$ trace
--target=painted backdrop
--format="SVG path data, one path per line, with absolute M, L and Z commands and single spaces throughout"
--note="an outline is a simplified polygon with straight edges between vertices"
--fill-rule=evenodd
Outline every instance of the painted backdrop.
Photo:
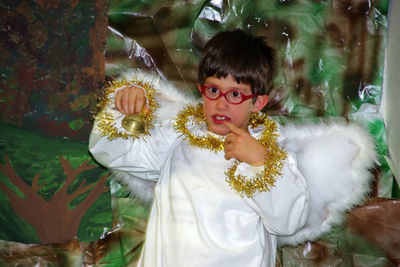
M 368 264 L 383 266 L 400 263 L 398 219 L 400 214 L 398 187 L 385 160 L 387 153 L 384 123 L 378 112 L 381 101 L 384 58 L 387 23 L 388 0 L 338 0 L 200 1 L 156 0 L 136 1 L 120 0 L 100 1 L 25 1 L 11 1 L 0 5 L 1 23 L 0 70 L 1 74 L 0 93 L 1 120 L 0 129 L 0 240 L 0 261 L 3 265 L 24 264 L 124 266 L 135 262 L 143 242 L 149 209 L 132 200 L 120 185 L 107 179 L 107 172 L 95 163 L 87 152 L 87 141 L 98 96 L 105 81 L 113 80 L 129 68 L 139 68 L 156 72 L 165 79 L 173 82 L 182 90 L 195 91 L 197 65 L 202 48 L 206 41 L 218 31 L 239 28 L 265 37 L 277 49 L 279 56 L 279 70 L 266 112 L 282 123 L 290 121 L 317 121 L 333 117 L 341 117 L 363 124 L 375 138 L 380 158 L 380 165 L 375 171 L 374 195 L 372 199 L 348 215 L 348 224 L 339 227 L 320 240 L 292 248 L 282 248 L 279 253 L 279 265 L 284 266 L 358 266 Z

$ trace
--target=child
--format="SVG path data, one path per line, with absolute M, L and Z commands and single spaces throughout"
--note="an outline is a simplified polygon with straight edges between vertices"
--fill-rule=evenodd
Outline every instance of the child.
M 267 94 L 271 86 L 275 65 L 273 51 L 260 37 L 254 37 L 238 30 L 217 34 L 205 46 L 199 66 L 197 87 L 202 94 L 202 104 L 188 105 L 172 120 L 154 120 L 155 107 L 152 87 L 140 82 L 120 82 L 115 87 L 117 92 L 110 91 L 101 111 L 98 115 L 89 143 L 90 151 L 99 162 L 110 169 L 122 171 L 147 180 L 157 180 L 144 246 L 138 266 L 275 266 L 278 237 L 292 235 L 306 224 L 310 199 L 305 178 L 297 167 L 296 155 L 287 149 L 283 150 L 279 144 L 286 144 L 288 148 L 298 149 L 280 135 L 276 123 L 259 111 L 269 102 Z M 114 95 L 116 110 L 125 115 L 142 112 L 145 116 L 145 134 L 129 133 L 122 129 L 120 119 L 110 107 Z M 331 211 L 325 209 L 323 217 Z M 367 189 L 361 192 L 363 196 Z

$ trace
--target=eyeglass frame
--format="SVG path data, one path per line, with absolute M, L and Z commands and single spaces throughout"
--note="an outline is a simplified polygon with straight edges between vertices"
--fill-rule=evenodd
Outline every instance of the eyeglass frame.
M 223 93 L 221 90 L 221 88 L 215 85 L 201 85 L 200 88 L 201 93 L 208 99 L 213 100 L 217 100 L 221 97 L 223 96 L 227 102 L 231 104 L 236 105 L 240 104 L 247 100 L 251 98 L 257 97 L 260 94 L 255 94 L 247 95 L 243 94 L 240 90 L 234 89 L 228 90 L 227 92 Z M 230 102 L 226 96 L 226 95 L 231 92 L 234 91 L 238 92 L 242 95 L 242 99 L 241 102 L 235 103 Z M 211 98 L 206 95 L 205 91 L 205 89 L 212 87 L 216 88 L 219 92 L 219 96 L 216 98 Z

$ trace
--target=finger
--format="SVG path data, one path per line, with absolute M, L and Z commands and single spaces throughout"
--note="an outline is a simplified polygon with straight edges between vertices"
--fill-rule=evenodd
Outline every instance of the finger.
M 233 143 L 235 142 L 236 136 L 234 134 L 230 133 L 225 137 L 224 144 L 228 144 Z
M 224 146 L 225 159 L 229 160 L 230 158 L 234 157 L 234 151 L 235 147 L 234 143 L 230 142 L 231 143 L 225 143 Z
M 232 123 L 227 121 L 225 121 L 225 125 L 231 130 L 231 132 L 235 134 L 235 135 L 239 135 L 243 133 L 243 129 L 240 128 L 236 126 Z
M 129 114 L 133 114 L 138 113 L 136 110 L 139 102 L 137 98 L 138 96 L 136 92 L 132 91 L 129 94 L 128 100 L 127 107 L 129 110 Z
M 121 93 L 120 95 L 119 90 L 116 94 L 115 98 L 115 102 L 116 108 L 119 112 L 123 113 L 123 111 L 121 105 Z
M 130 114 L 129 105 L 129 95 L 125 94 L 127 93 L 122 93 L 124 94 L 121 94 L 121 100 L 120 100 L 122 111 L 123 109 L 123 113 L 127 115 Z
M 231 158 L 231 153 L 230 152 L 226 152 L 224 155 L 224 157 L 226 160 L 230 160 Z
M 227 151 L 224 155 L 224 157 L 226 160 L 235 159 L 236 159 L 235 155 L 233 151 Z
M 225 153 L 233 150 L 234 148 L 234 144 L 232 143 L 225 143 L 224 146 L 224 151 Z
M 136 97 L 135 108 L 135 113 L 140 113 L 143 109 L 145 101 L 145 97 L 141 95 L 139 95 Z
M 138 96 L 134 93 L 132 93 L 132 95 L 130 97 L 130 101 L 131 105 L 130 108 L 130 112 L 133 114 L 137 113 L 136 110 L 138 102 L 137 97 Z

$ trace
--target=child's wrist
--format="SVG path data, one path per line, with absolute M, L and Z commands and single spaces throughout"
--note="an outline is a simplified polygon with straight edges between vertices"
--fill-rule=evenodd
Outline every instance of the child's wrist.
M 263 167 L 264 165 L 265 160 L 261 161 L 257 161 L 250 164 L 250 166 L 257 168 L 258 167 Z
M 262 154 L 261 152 L 259 155 L 259 158 L 258 158 L 249 165 L 256 167 L 260 167 L 264 166 L 266 159 L 267 161 L 268 153 L 266 149 L 264 149 Z

